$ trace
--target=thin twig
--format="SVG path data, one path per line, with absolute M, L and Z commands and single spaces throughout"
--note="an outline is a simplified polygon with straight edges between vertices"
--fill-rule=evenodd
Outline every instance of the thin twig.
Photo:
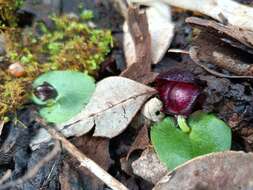
M 61 150 L 61 147 L 59 141 L 56 141 L 53 150 L 49 153 L 33 167 L 29 170 L 27 172 L 23 177 L 16 179 L 18 180 L 11 181 L 7 183 L 3 184 L 0 186 L 0 190 L 9 189 L 10 189 L 18 185 L 22 184 L 27 181 L 34 177 L 39 171 L 42 167 L 55 157 Z
M 248 79 L 252 79 L 253 77 L 253 76 L 249 76 L 237 75 L 239 76 L 233 75 L 228 75 L 220 73 L 214 70 L 210 69 L 205 65 L 201 63 L 197 57 L 197 52 L 195 48 L 196 47 L 191 47 L 189 51 L 185 50 L 177 49 L 169 49 L 168 52 L 171 53 L 178 53 L 190 55 L 191 58 L 195 64 L 196 64 L 208 72 L 215 76 L 223 78 L 228 78 L 245 79 L 243 78 Z
M 69 154 L 70 154 L 80 162 L 81 166 L 85 167 L 87 169 L 101 180 L 108 186 L 114 190 L 128 190 L 128 188 L 126 187 L 116 179 L 108 173 L 102 168 L 92 160 L 82 153 L 70 142 L 60 133 L 54 128 L 47 125 L 43 120 L 39 119 L 37 119 L 39 123 L 43 124 L 42 125 L 54 139 L 61 141 L 62 145 L 63 148 L 67 150 Z
M 0 181 L 0 185 L 5 182 L 5 181 L 11 177 L 11 173 L 12 173 L 10 169 L 8 169 L 5 174 L 1 177 Z

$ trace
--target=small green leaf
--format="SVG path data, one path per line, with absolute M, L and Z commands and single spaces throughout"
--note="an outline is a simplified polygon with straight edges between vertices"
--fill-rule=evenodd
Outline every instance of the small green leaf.
M 51 71 L 53 72 L 48 72 L 40 76 L 34 81 L 33 86 L 34 89 L 39 86 L 46 82 L 53 86 L 59 95 L 53 100 L 51 99 L 46 101 L 43 106 L 40 110 L 40 114 L 46 121 L 58 124 L 67 121 L 81 111 L 81 110 L 88 102 L 95 89 L 95 84 L 94 79 L 86 74 L 80 72 L 72 71 Z M 34 95 L 32 98 L 35 103 L 42 105 L 42 101 Z
M 83 10 L 80 15 L 80 18 L 83 20 L 91 20 L 94 16 L 93 12 L 90 10 Z
M 151 130 L 151 140 L 157 153 L 160 160 L 166 164 L 169 169 L 173 169 L 184 162 L 193 158 L 197 156 L 213 152 L 217 152 L 227 150 L 229 150 L 231 146 L 231 131 L 229 127 L 221 120 L 212 114 L 208 114 L 203 112 L 196 112 L 190 116 L 188 120 L 188 124 L 191 129 L 189 133 L 184 132 L 178 128 L 176 128 L 175 122 L 173 118 L 166 118 L 161 122 L 154 125 Z

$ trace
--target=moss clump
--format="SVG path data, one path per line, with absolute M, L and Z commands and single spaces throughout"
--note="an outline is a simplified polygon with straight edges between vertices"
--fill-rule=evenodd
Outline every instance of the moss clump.
M 33 80 L 42 73 L 54 70 L 70 70 L 81 71 L 92 75 L 96 75 L 100 65 L 104 60 L 107 54 L 109 53 L 112 46 L 113 39 L 110 31 L 92 28 L 78 18 L 69 17 L 65 15 L 65 16 L 51 18 L 54 24 L 54 29 L 50 30 L 43 24 L 39 23 L 35 24 L 32 28 L 27 30 L 15 29 L 10 29 L 5 31 L 7 61 L 2 67 L 0 64 L 0 119 L 4 117 L 7 113 L 14 111 L 26 102 L 29 95 L 29 89 Z M 7 70 L 9 65 L 16 62 L 20 63 L 25 68 L 25 75 L 21 77 L 17 78 L 8 73 Z M 36 32 L 39 28 L 40 32 L 40 35 Z
M 17 21 L 16 10 L 23 4 L 23 0 L 1 0 L 0 3 L 0 25 L 2 28 L 6 26 L 16 26 Z

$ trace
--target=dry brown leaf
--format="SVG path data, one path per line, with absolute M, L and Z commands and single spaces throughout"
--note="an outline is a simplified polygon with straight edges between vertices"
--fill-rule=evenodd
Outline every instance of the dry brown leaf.
M 253 32 L 246 31 L 232 26 L 225 26 L 214 21 L 207 20 L 193 17 L 189 17 L 186 21 L 195 27 L 199 28 L 200 31 L 196 38 L 193 39 L 193 45 L 190 50 L 190 55 L 194 62 L 200 65 L 200 66 L 208 68 L 206 63 L 210 63 L 215 65 L 220 68 L 228 70 L 232 73 L 236 74 L 236 76 L 229 75 L 226 77 L 235 78 L 253 78 L 253 67 L 251 63 L 253 58 L 253 38 L 249 39 L 250 33 L 253 37 Z M 216 73 L 221 76 L 225 74 L 219 73 L 219 74 L 215 71 L 212 72 Z
M 153 190 L 190 190 L 194 189 L 219 190 L 237 190 L 241 189 L 248 190 L 253 188 L 253 153 L 249 153 L 230 151 L 225 152 L 215 153 L 203 156 L 198 157 L 192 160 L 177 168 L 173 171 L 162 178 L 156 185 Z
M 239 48 L 243 50 L 250 52 L 248 53 L 253 53 L 253 31 L 245 30 L 235 26 L 229 25 L 224 25 L 213 20 L 202 19 L 197 17 L 190 17 L 186 19 L 186 23 L 188 23 L 192 25 L 192 26 L 209 33 L 220 39 L 220 41 L 222 41 L 229 44 L 234 47 Z
M 143 150 L 147 148 L 150 144 L 149 136 L 148 134 L 148 130 L 147 126 L 144 125 L 138 132 L 138 133 L 134 141 L 129 150 L 127 155 L 126 160 L 128 160 L 129 156 L 136 150 Z

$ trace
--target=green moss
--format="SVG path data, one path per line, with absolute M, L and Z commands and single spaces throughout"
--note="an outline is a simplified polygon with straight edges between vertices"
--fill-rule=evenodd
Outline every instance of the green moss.
M 7 113 L 14 111 L 25 103 L 29 94 L 29 89 L 33 80 L 42 73 L 54 70 L 72 70 L 84 72 L 92 75 L 96 75 L 101 63 L 103 62 L 110 50 L 113 44 L 113 39 L 110 31 L 90 28 L 87 24 L 80 19 L 76 18 L 70 18 L 66 16 L 56 17 L 55 16 L 51 18 L 55 25 L 54 30 L 49 30 L 43 23 L 37 23 L 34 27 L 29 30 L 22 31 L 21 29 L 10 29 L 5 32 L 8 63 L 7 61 L 4 66 L 0 67 L 0 92 L 0 119 L 4 117 Z M 25 76 L 18 78 L 11 76 L 7 71 L 8 65 L 17 62 L 22 64 L 26 72 Z M 33 32 L 36 28 L 43 34 L 39 36 Z
M 0 1 L 0 24 L 1 28 L 5 28 L 7 26 L 16 26 L 17 20 L 16 14 L 16 10 L 23 4 L 23 0 L 4 0 Z

